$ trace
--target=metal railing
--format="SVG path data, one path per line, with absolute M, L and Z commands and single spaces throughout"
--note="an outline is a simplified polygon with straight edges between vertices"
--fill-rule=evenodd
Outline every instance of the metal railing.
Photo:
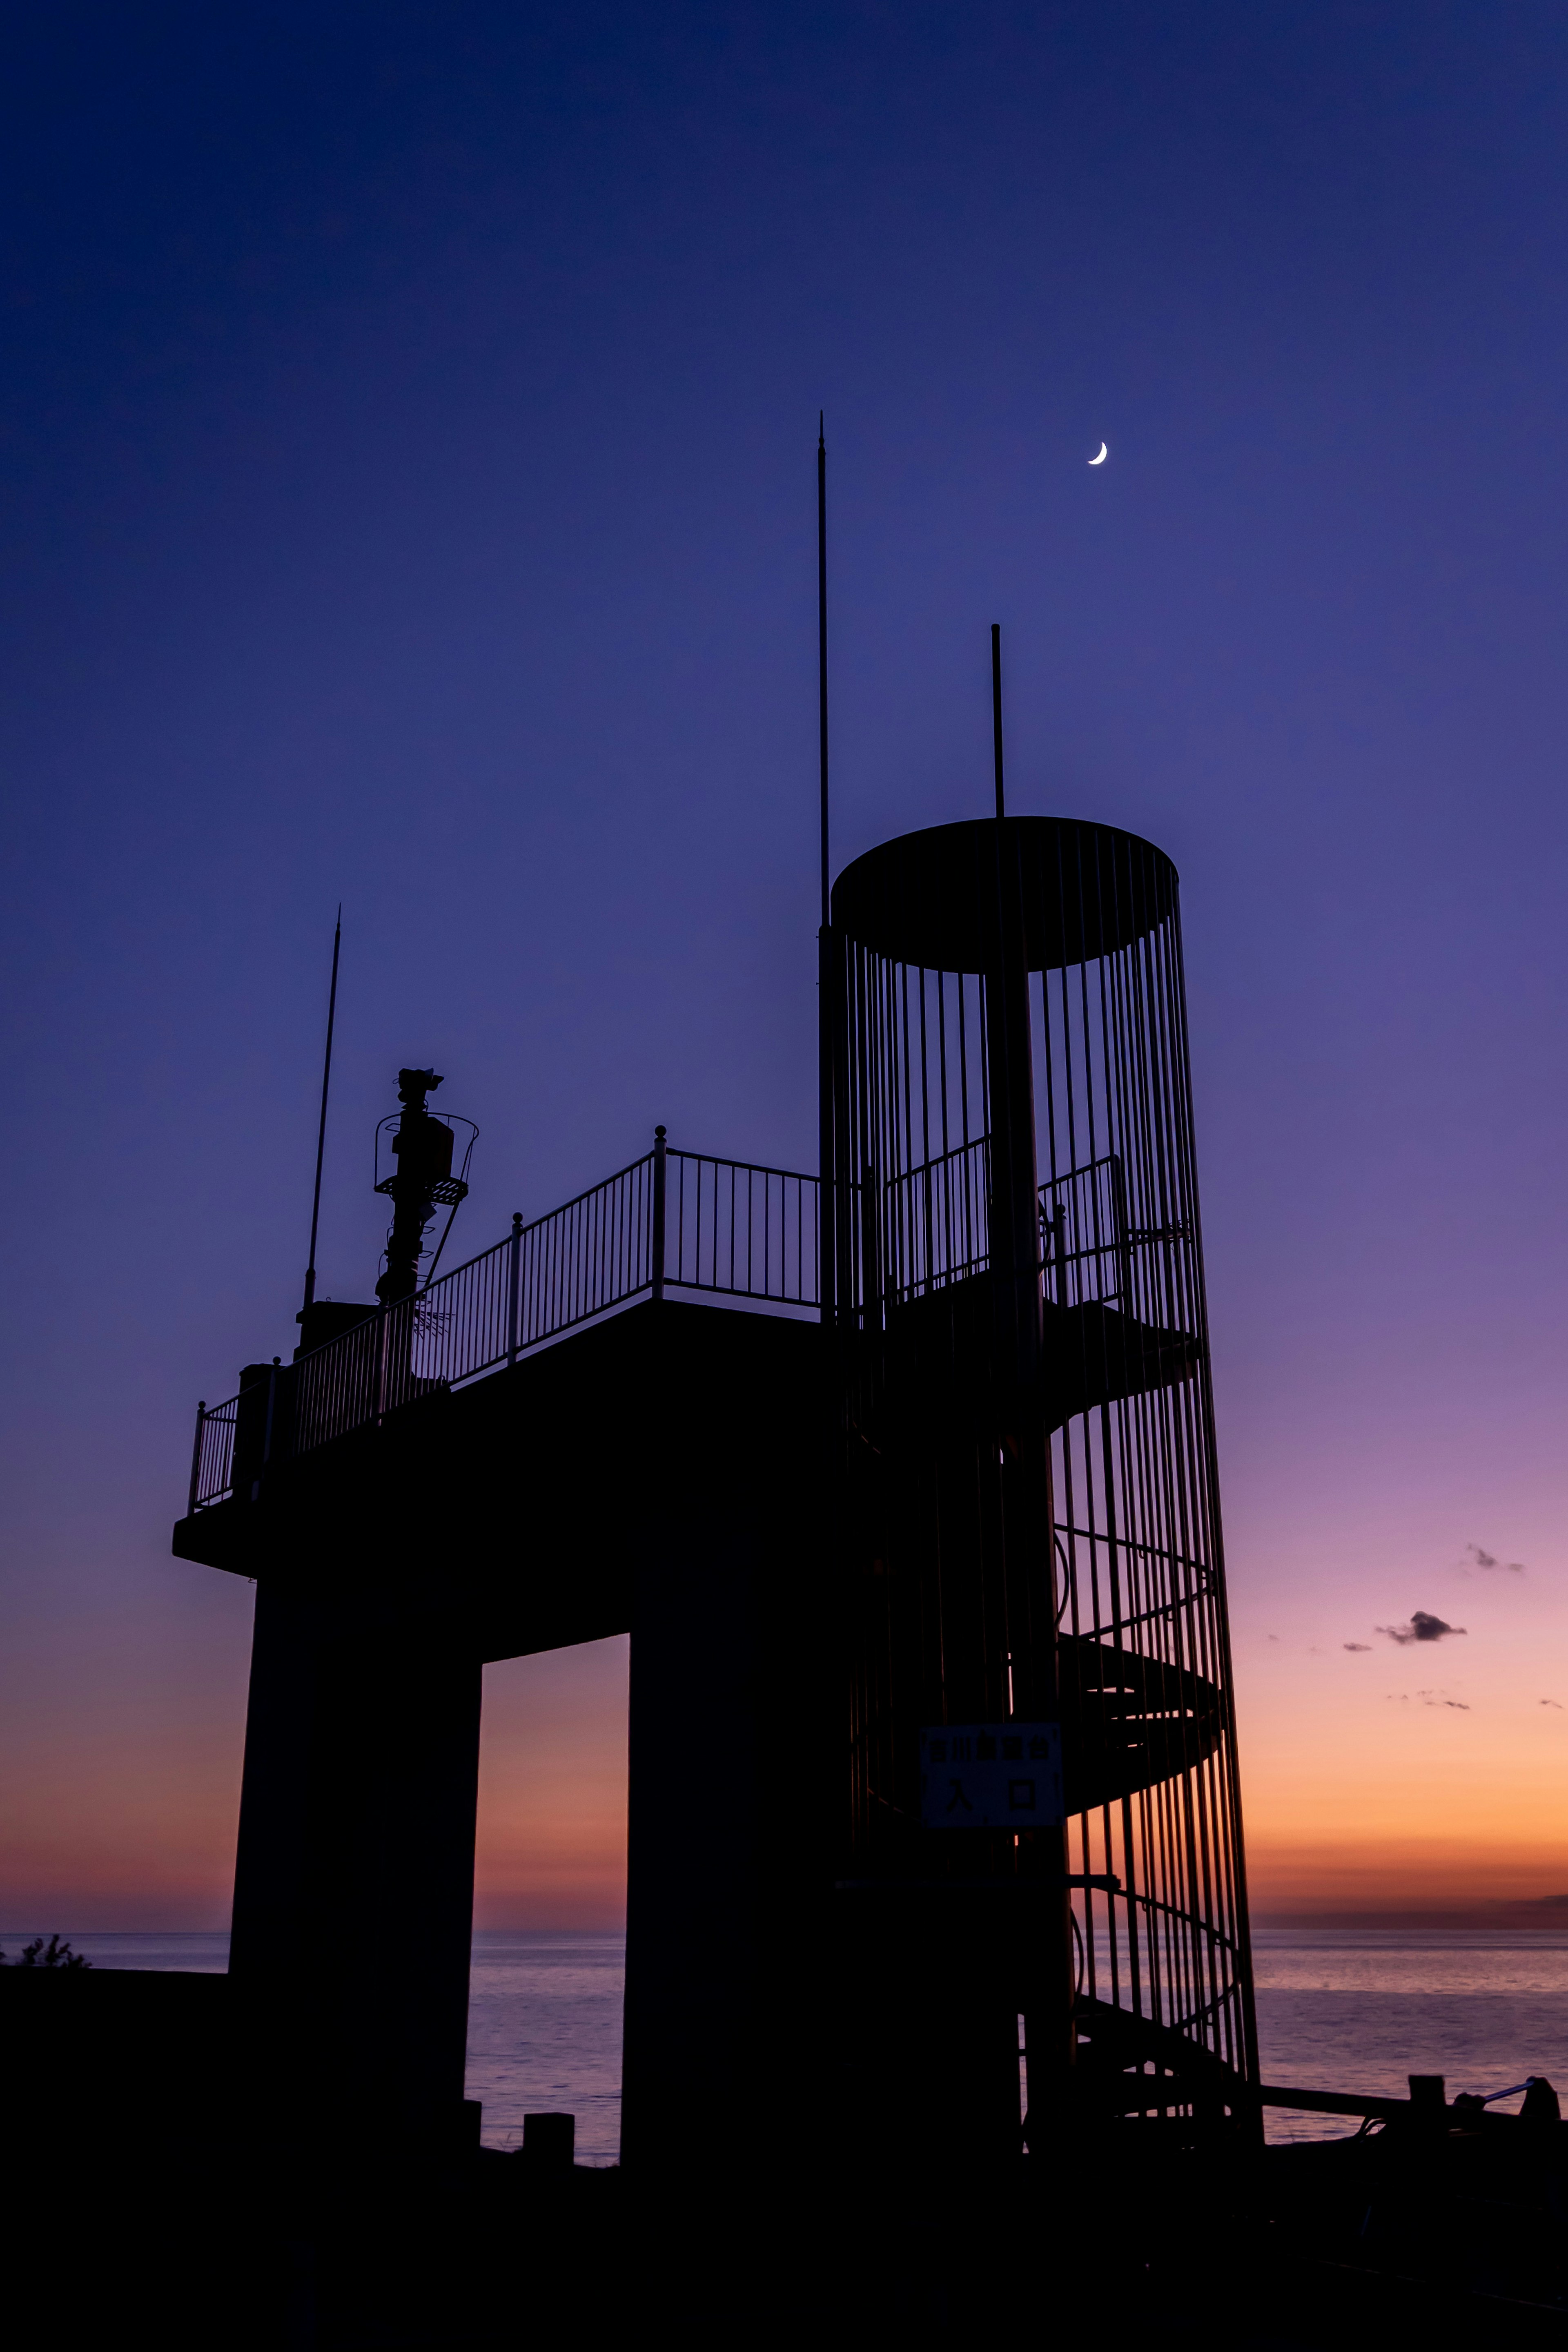
M 864 1288 L 890 1304 L 903 1302 L 985 1270 L 989 1265 L 990 1137 L 985 1134 L 885 1182 L 880 1229 L 863 1238 Z M 1124 1165 L 1120 1153 L 1110 1153 L 1041 1181 L 1039 1186 L 1041 1262 L 1048 1294 L 1059 1307 L 1115 1303 L 1125 1312 L 1133 1311 L 1136 1255 L 1151 1246 L 1191 1239 L 1186 1223 L 1144 1229 L 1131 1224 Z
M 189 1498 L 192 1514 L 236 1495 L 255 1496 L 267 1468 L 363 1427 L 430 1393 L 455 1389 L 646 1293 L 657 1299 L 677 1287 L 814 1310 L 819 1301 L 817 1178 L 669 1149 L 660 1128 L 653 1152 L 528 1225 L 516 1215 L 510 1235 L 484 1254 L 290 1364 L 281 1365 L 222 1405 L 198 1408 Z
M 856 1189 L 860 1200 L 862 1290 L 890 1305 L 908 1301 L 986 1270 L 989 1264 L 990 1136 L 983 1134 L 886 1181 L 881 1188 L 881 1220 L 873 1228 L 866 1223 L 876 1191 L 873 1178 Z M 1133 1244 L 1150 1238 L 1130 1229 L 1123 1161 L 1112 1153 L 1040 1184 L 1042 1264 L 1059 1305 L 1130 1299 Z
M 854 1188 L 861 1297 L 896 1307 L 985 1271 L 989 1265 L 990 1136 L 985 1133 L 879 1185 L 873 1171 Z M 1167 1301 L 1169 1249 L 1193 1240 L 1189 1220 L 1143 1228 L 1132 1223 L 1124 1159 L 1115 1151 L 1045 1179 L 1039 1184 L 1040 1264 L 1045 1297 L 1061 1307 L 1097 1304 L 1167 1320 L 1178 1319 L 1180 1303 Z
M 865 1282 L 867 1291 L 879 1291 L 889 1303 L 908 1300 L 983 1270 L 989 1264 L 989 1135 L 983 1135 L 887 1181 L 883 1191 L 883 1232 L 875 1237 L 875 1259 L 862 1255 L 878 1276 Z
M 1124 1163 L 1119 1154 L 1112 1153 L 1042 1182 L 1040 1188 L 1045 1258 L 1058 1306 L 1115 1302 L 1125 1311 L 1131 1311 L 1133 1285 L 1132 1242 Z
M 808 1176 L 673 1151 L 664 1221 L 667 1284 L 813 1307 L 820 1302 L 818 1180 Z

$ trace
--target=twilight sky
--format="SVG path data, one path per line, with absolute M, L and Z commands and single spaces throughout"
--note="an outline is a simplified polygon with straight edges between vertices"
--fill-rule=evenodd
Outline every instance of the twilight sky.
M 1568 1465 L 1564 1465 L 1563 1017 L 1568 16 L 1546 5 L 60 5 L 9 15 L 3 120 L 5 909 L 11 1086 L 0 1922 L 31 1928 L 223 1924 L 236 1809 L 251 1588 L 169 1558 L 197 1395 L 226 1396 L 242 1360 L 288 1350 L 303 1264 L 331 913 L 346 924 L 320 1289 L 367 1297 L 383 1226 L 369 1153 L 402 1062 L 434 1062 L 481 1131 L 458 1258 L 638 1154 L 661 1119 L 677 1142 L 798 1167 L 814 1155 L 814 436 L 825 406 L 831 456 L 836 867 L 888 834 L 988 807 L 988 623 L 1007 633 L 1009 805 L 1113 821 L 1160 842 L 1182 871 L 1248 1825 L 1260 1908 L 1455 1900 L 1568 1890 Z M 479 1921 L 589 1925 L 619 1906 L 626 1654 L 620 1643 L 489 1673 Z M 1400 1642 L 1417 1612 L 1463 1632 Z

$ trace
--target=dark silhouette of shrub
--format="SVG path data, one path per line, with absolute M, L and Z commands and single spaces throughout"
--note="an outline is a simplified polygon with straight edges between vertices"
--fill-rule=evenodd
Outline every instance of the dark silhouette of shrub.
M 73 1953 L 68 1938 L 63 1940 L 57 1935 L 51 1935 L 47 1940 L 40 1937 L 25 1946 L 20 1955 L 14 1960 L 7 1960 L 4 1951 L 0 1949 L 0 1965 L 22 1968 L 87 1969 L 94 1965 L 87 1957 Z

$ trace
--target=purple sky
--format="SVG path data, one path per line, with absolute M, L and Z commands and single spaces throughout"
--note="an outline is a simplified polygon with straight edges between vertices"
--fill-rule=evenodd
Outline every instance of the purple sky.
M 288 1349 L 303 1267 L 331 912 L 346 905 L 336 1089 L 319 1254 L 323 1293 L 368 1297 L 384 1221 L 370 1190 L 370 1137 L 408 1059 L 448 1073 L 441 1102 L 482 1127 L 456 1258 L 638 1154 L 651 1135 L 800 1167 L 814 1154 L 814 432 L 825 405 L 831 457 L 836 866 L 887 834 L 988 807 L 988 623 L 1006 632 L 1010 806 L 1108 819 L 1157 840 L 1181 867 L 1247 1784 L 1259 1853 L 1316 1885 L 1326 1850 L 1431 1852 L 1431 1884 L 1518 1846 L 1520 1887 L 1568 1886 L 1568 1570 L 1563 1458 L 1563 663 L 1568 18 L 1543 5 L 594 6 L 377 4 L 29 8 L 11 17 L 4 123 L 6 910 L 13 1027 L 5 1780 L 24 1800 L 0 1913 L 41 1927 L 223 1916 L 243 1710 L 250 1588 L 168 1559 L 197 1394 L 227 1395 L 242 1360 Z M 620 1654 L 559 1669 L 595 1780 L 618 1736 Z M 1422 1656 L 1375 1632 L 1421 1608 L 1466 1629 Z

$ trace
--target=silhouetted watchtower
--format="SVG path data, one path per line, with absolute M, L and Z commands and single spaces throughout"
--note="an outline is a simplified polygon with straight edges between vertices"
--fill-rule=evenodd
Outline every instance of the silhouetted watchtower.
M 434 1208 L 456 1198 L 450 1126 L 427 1109 L 434 1071 L 402 1071 L 392 1234 L 376 1304 L 311 1303 L 295 1360 L 248 1365 L 237 1397 L 198 1412 L 189 1503 L 174 1548 L 257 1584 L 230 1971 L 252 2018 L 267 2128 L 289 2143 L 329 2095 L 399 2162 L 459 2148 L 476 2123 L 463 2096 L 483 1664 L 630 1633 L 631 1685 L 623 2152 L 629 2168 L 677 2183 L 740 2144 L 800 2181 L 831 2160 L 1013 2166 L 1085 2118 L 1255 2121 L 1250 1990 L 1176 875 L 1160 850 L 1111 826 L 1002 815 L 891 840 L 840 876 L 821 937 L 824 1159 L 820 1177 L 716 1158 L 668 1141 L 441 1275 L 420 1267 Z

